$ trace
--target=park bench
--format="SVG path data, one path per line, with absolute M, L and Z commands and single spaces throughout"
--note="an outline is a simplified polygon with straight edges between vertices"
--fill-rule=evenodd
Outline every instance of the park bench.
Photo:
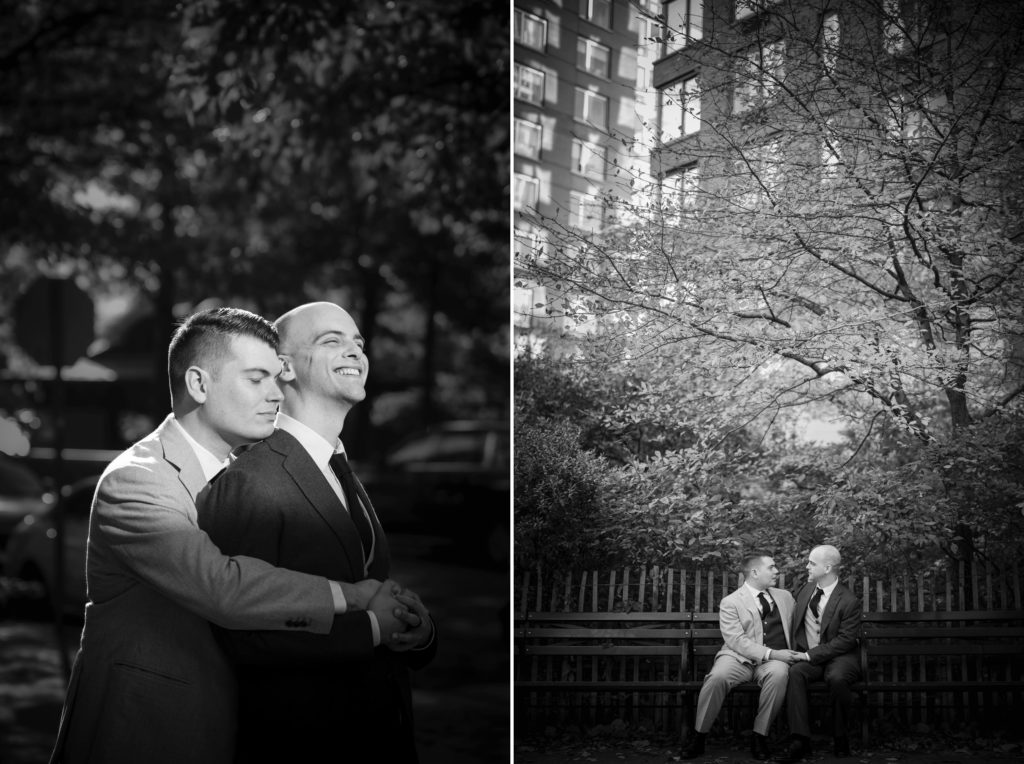
M 722 644 L 717 612 L 633 613 L 587 613 L 530 613 L 515 623 L 516 676 L 514 686 L 517 692 L 634 693 L 633 702 L 644 702 L 642 694 L 652 694 L 662 702 L 666 694 L 678 694 L 687 717 L 709 667 Z M 1003 707 L 1011 708 L 1024 690 L 1024 610 L 899 613 L 864 613 L 858 653 L 863 676 L 856 686 L 863 743 L 868 742 L 868 708 L 873 698 L 888 697 L 896 705 L 922 709 L 938 705 L 950 706 L 954 700 L 971 703 L 981 694 L 1004 698 Z M 740 694 L 757 692 L 758 686 L 751 681 L 735 689 Z M 821 682 L 812 685 L 811 692 L 825 692 L 826 686 Z
M 872 696 L 888 696 L 894 705 L 923 712 L 938 706 L 978 707 L 981 699 L 988 714 L 1014 709 L 1024 691 L 1024 610 L 993 610 L 904 613 L 865 613 L 861 634 L 861 704 L 870 704 Z
M 651 691 L 656 692 L 674 692 L 680 690 L 680 678 L 688 675 L 689 613 L 652 613 L 582 612 L 578 613 L 531 613 L 517 623 L 515 629 L 515 654 L 525 659 L 524 676 L 516 678 L 515 685 L 520 690 L 547 690 L 577 692 Z M 557 656 L 560 660 L 545 660 Z

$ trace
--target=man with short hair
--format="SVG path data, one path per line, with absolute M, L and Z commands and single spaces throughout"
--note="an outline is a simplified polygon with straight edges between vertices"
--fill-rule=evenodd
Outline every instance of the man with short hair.
M 705 679 L 699 694 L 693 735 L 680 754 L 683 759 L 697 758 L 705 753 L 705 739 L 729 691 L 738 684 L 753 680 L 761 686 L 758 711 L 755 719 L 751 741 L 751 754 L 757 760 L 767 760 L 770 755 L 767 733 L 784 702 L 790 663 L 796 658 L 791 649 L 790 626 L 794 599 L 788 591 L 774 587 L 779 574 L 773 558 L 767 553 L 761 551 L 747 555 L 741 563 L 745 581 L 739 588 L 722 599 L 719 608 L 720 630 L 725 641 Z
M 350 469 L 340 437 L 348 411 L 365 398 L 368 361 L 357 325 L 346 311 L 331 302 L 316 302 L 297 307 L 276 320 L 281 339 L 283 398 L 275 432 L 240 456 L 213 484 L 199 506 L 199 523 L 224 550 L 338 580 L 387 579 L 391 557 L 387 539 L 365 491 Z M 409 670 L 425 666 L 436 653 L 437 640 L 428 611 L 412 591 L 395 596 L 418 620 L 402 633 L 372 622 L 355 625 L 348 638 L 361 652 L 340 658 L 326 647 L 327 638 L 314 635 L 220 632 L 224 647 L 236 663 L 239 682 L 239 720 L 236 764 L 258 764 L 265 761 L 318 761 L 329 751 L 344 759 L 409 764 L 416 762 Z
M 857 650 L 862 617 L 861 601 L 852 592 L 838 581 L 838 573 L 841 567 L 841 556 L 837 547 L 827 544 L 814 547 L 809 554 L 807 563 L 808 581 L 797 594 L 791 629 L 800 660 L 792 666 L 786 704 L 791 739 L 788 748 L 777 760 L 791 764 L 804 758 L 811 753 L 810 737 L 808 683 L 823 679 L 827 687 L 833 723 L 834 752 L 837 757 L 850 756 L 848 721 L 852 697 L 851 685 L 859 678 L 860 670 Z
M 210 621 L 225 627 L 327 634 L 352 621 L 367 621 L 370 609 L 397 632 L 407 627 L 394 613 L 404 607 L 391 596 L 395 583 L 367 579 L 349 583 L 277 568 L 255 558 L 225 556 L 197 525 L 195 500 L 210 478 L 227 465 L 233 449 L 270 435 L 281 394 L 276 381 L 281 365 L 277 355 L 277 332 L 269 322 L 243 309 L 219 308 L 191 315 L 176 329 L 168 351 L 168 373 L 173 411 L 155 431 L 122 453 L 108 466 L 98 482 L 91 510 L 87 557 L 88 600 L 80 647 L 69 684 L 51 763 L 140 764 L 228 764 L 232 761 L 236 698 L 233 674 L 210 629 Z

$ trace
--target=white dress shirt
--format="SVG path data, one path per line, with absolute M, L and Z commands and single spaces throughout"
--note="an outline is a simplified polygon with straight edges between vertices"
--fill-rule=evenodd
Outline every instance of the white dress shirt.
M 760 601 L 757 597 L 762 593 L 767 600 L 770 612 L 776 607 L 775 603 L 770 593 L 766 590 L 759 590 L 749 584 L 749 582 L 744 582 L 744 585 L 752 595 L 759 608 L 760 608 Z M 765 648 L 766 652 L 763 660 L 766 661 L 771 660 L 772 649 L 767 647 Z
M 231 460 L 230 456 L 223 460 L 219 459 L 211 452 L 191 436 L 188 432 L 172 414 L 170 419 L 183 436 L 195 454 L 207 483 L 222 470 L 230 464 Z
M 819 586 L 823 592 L 818 604 L 818 616 L 814 615 L 809 605 L 805 611 L 804 624 L 807 643 L 809 649 L 816 647 L 820 642 L 820 636 L 821 616 L 824 614 L 827 603 L 839 580 L 837 579 L 827 586 Z

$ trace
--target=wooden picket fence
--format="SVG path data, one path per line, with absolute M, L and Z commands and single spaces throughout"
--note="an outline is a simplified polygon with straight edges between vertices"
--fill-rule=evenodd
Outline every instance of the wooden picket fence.
M 662 568 L 651 566 L 608 571 L 576 571 L 547 574 L 541 570 L 516 572 L 514 589 L 517 615 L 525 616 L 526 612 L 679 612 L 716 610 L 719 601 L 743 582 L 739 573 L 696 568 Z M 1019 563 L 1000 569 L 980 561 L 969 569 L 962 563 L 928 575 L 894 575 L 875 577 L 850 572 L 840 580 L 861 598 L 864 612 L 918 612 L 1022 609 L 1022 583 Z M 795 581 L 787 581 L 781 573 L 777 586 L 795 591 L 805 580 L 802 575 Z
M 695 568 L 646 567 L 550 573 L 543 570 L 517 571 L 514 576 L 514 616 L 517 623 L 537 614 L 592 613 L 639 613 L 666 614 L 716 611 L 721 598 L 735 589 L 743 579 L 735 572 Z M 920 575 L 872 576 L 849 572 L 840 580 L 862 600 L 864 613 L 940 613 L 974 611 L 1022 611 L 1024 600 L 1020 564 L 1000 568 L 980 561 L 969 568 L 962 564 Z M 536 692 L 528 692 L 516 697 L 516 717 L 530 726 L 549 723 L 602 724 L 615 719 L 652 722 L 659 729 L 676 730 L 687 724 L 688 705 L 670 694 L 661 694 L 656 702 L 635 693 L 602 693 L 600 697 Z M 978 718 L 992 715 L 992 706 L 1005 706 L 1005 702 L 1020 702 L 1020 697 L 991 697 L 981 693 L 945 694 L 938 699 L 917 693 L 895 692 L 872 698 L 872 723 L 878 726 L 891 722 L 899 726 L 963 721 L 965 713 Z M 734 699 L 727 726 L 747 724 L 754 708 L 749 697 Z M 538 663 L 522 660 L 517 652 L 514 669 L 515 680 L 537 678 Z M 781 575 L 778 586 L 794 591 L 804 583 L 804 576 L 786 581 Z M 909 669 L 894 661 L 884 667 L 893 680 Z M 551 675 L 558 675 L 557 666 L 545 667 Z

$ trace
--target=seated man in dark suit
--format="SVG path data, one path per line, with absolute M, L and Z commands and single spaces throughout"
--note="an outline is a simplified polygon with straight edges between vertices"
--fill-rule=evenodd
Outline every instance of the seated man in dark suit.
M 862 616 L 861 601 L 837 580 L 842 558 L 837 548 L 830 545 L 820 545 L 810 551 L 807 565 L 808 583 L 798 592 L 791 630 L 801 661 L 791 665 L 786 702 L 791 740 L 787 751 L 776 760 L 783 762 L 796 762 L 811 754 L 810 737 L 808 683 L 823 679 L 827 685 L 833 724 L 835 756 L 850 756 L 847 726 L 852 696 L 850 685 L 859 678 L 858 643 Z

